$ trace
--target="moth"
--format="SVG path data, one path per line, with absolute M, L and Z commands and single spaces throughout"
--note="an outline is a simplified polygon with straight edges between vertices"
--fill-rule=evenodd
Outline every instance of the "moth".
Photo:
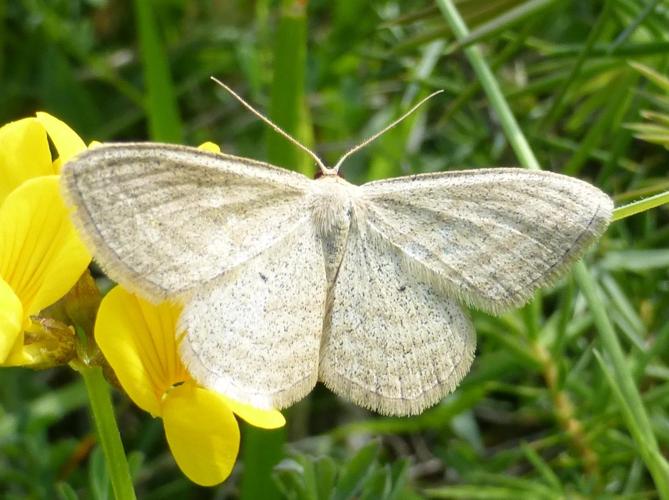
M 170 300 L 183 303 L 181 356 L 190 373 L 202 385 L 254 406 L 284 408 L 306 396 L 319 380 L 341 397 L 384 415 L 416 415 L 454 390 L 471 366 L 476 345 L 474 329 L 464 304 L 496 315 L 526 303 L 538 288 L 551 284 L 607 229 L 613 206 L 611 199 L 599 189 L 581 180 L 549 172 L 509 168 L 494 168 L 415 175 L 354 185 L 338 175 L 339 166 L 348 155 L 377 137 L 380 132 L 348 153 L 331 169 L 300 144 L 319 164 L 322 175 L 316 179 L 253 160 L 176 145 L 153 143 L 108 144 L 88 150 L 63 167 L 61 183 L 80 231 L 108 276 L 136 293 L 155 301 Z

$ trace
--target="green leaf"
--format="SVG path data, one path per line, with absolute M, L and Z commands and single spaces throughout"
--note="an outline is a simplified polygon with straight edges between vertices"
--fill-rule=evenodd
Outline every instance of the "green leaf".
M 564 173 L 571 175 L 577 175 L 581 170 L 591 155 L 591 151 L 600 145 L 602 141 L 621 126 L 625 114 L 632 101 L 629 90 L 636 84 L 636 77 L 628 73 L 613 80 L 608 84 L 602 95 L 606 96 L 606 103 L 604 109 L 599 115 L 593 124 L 589 126 L 586 134 L 577 150 L 564 167 Z
M 594 280 L 583 263 L 579 262 L 575 267 L 575 275 L 593 314 L 597 326 L 604 351 L 611 360 L 613 371 L 610 383 L 614 385 L 614 390 L 620 393 L 620 397 L 624 404 L 627 425 L 635 439 L 645 463 L 652 475 L 656 486 L 663 497 L 669 498 L 669 465 L 659 452 L 657 441 L 652 429 L 646 408 L 636 386 L 629 366 L 626 360 L 616 333 L 608 317 L 607 311 Z
M 373 500 L 384 499 L 387 493 L 390 489 L 390 471 L 388 466 L 375 468 L 366 478 L 362 486 L 362 490 L 359 496 L 360 500 Z
M 291 458 L 283 460 L 276 465 L 273 470 L 273 476 L 279 491 L 286 498 L 306 500 L 308 495 L 303 475 L 304 471 L 302 460 Z
M 314 464 L 311 460 L 302 460 L 303 472 L 303 480 L 305 487 L 305 494 L 306 492 L 305 500 L 318 500 L 318 484 Z
M 663 90 L 669 94 L 669 79 L 656 71 L 650 67 L 637 62 L 630 62 L 629 64 L 635 69 Z
M 425 489 L 425 494 L 431 498 L 457 499 L 486 500 L 516 500 L 520 498 L 526 498 L 526 492 L 515 489 L 503 487 L 482 485 L 465 485 L 461 486 L 449 486 Z M 531 498 L 538 500 L 549 500 L 549 497 L 541 495 L 536 495 Z
M 653 111 L 647 110 L 641 112 L 641 115 L 648 120 L 655 121 L 663 125 L 666 125 L 669 129 L 669 114 Z
M 71 485 L 65 482 L 58 482 L 55 486 L 56 492 L 60 500 L 78 500 L 79 498 L 76 492 Z
M 640 250 L 610 251 L 604 256 L 601 263 L 604 268 L 617 271 L 624 270 L 641 272 L 656 269 L 666 269 L 669 265 L 669 250 L 654 249 L 650 250 Z
M 532 17 L 536 15 L 545 9 L 559 2 L 564 2 L 564 0 L 528 0 L 499 15 L 488 21 L 479 25 L 468 34 L 457 42 L 457 46 L 452 49 L 463 47 L 476 43 L 492 36 Z
M 410 461 L 406 459 L 402 459 L 394 462 L 391 467 L 391 481 L 392 487 L 386 496 L 386 500 L 401 500 L 407 496 L 405 491 L 408 481 L 409 469 Z
M 359 491 L 368 475 L 374 470 L 374 462 L 378 455 L 380 448 L 380 442 L 375 440 L 361 448 L 350 460 L 344 467 L 338 479 L 335 491 L 332 500 L 344 500 L 349 498 Z
M 88 469 L 89 475 L 89 482 L 92 493 L 95 500 L 106 500 L 112 497 L 111 486 L 107 469 L 101 447 L 95 446 L 90 456 Z
M 337 472 L 337 466 L 332 458 L 325 456 L 317 459 L 314 463 L 317 491 L 317 498 L 320 500 L 327 500 L 331 497 L 333 489 L 334 489 Z
M 525 136 L 519 126 L 508 104 L 494 75 L 482 55 L 480 49 L 476 46 L 470 46 L 463 49 L 489 98 L 494 109 L 497 113 L 508 140 L 523 165 L 527 168 L 538 170 L 540 166 Z M 464 39 L 469 33 L 454 4 L 449 0 L 436 0 L 438 5 L 458 40 Z
M 558 477 L 542 457 L 530 446 L 526 442 L 522 442 L 521 447 L 528 460 L 539 472 L 546 482 L 549 485 L 556 490 L 556 496 L 558 496 L 558 492 L 561 492 L 563 488 Z

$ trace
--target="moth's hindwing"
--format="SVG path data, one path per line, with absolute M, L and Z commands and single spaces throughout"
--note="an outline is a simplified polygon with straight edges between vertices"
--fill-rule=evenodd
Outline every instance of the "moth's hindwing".
M 197 291 L 184 310 L 181 325 L 186 332 L 181 344 L 182 358 L 189 371 L 198 382 L 242 402 L 265 408 L 283 408 L 302 398 L 311 391 L 317 381 L 319 352 L 326 297 L 326 277 L 320 241 L 315 237 L 312 224 L 304 224 L 282 240 L 279 244 L 224 276 L 214 283 Z

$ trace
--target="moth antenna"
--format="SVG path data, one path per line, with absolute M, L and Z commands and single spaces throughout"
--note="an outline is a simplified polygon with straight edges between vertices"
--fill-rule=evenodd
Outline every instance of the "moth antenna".
M 396 126 L 414 112 L 427 101 L 433 97 L 445 91 L 443 89 L 434 92 L 420 101 L 401 116 L 378 132 L 352 148 L 348 151 L 340 158 L 332 169 L 336 173 L 337 173 L 342 163 L 353 154 L 366 146 L 377 138 Z
M 286 138 L 287 140 L 307 153 L 314 159 L 323 174 L 332 173 L 336 173 L 336 170 L 328 168 L 316 154 L 273 122 L 268 118 L 254 108 L 232 89 L 224 83 L 215 77 L 211 76 L 210 78 L 224 89 L 241 103 L 245 107 L 251 112 L 268 125 L 276 132 Z

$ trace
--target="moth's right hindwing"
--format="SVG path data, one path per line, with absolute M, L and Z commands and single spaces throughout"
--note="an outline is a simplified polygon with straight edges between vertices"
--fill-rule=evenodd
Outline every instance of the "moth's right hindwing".
M 155 300 L 182 296 L 264 251 L 307 220 L 309 179 L 299 174 L 249 160 L 211 153 L 189 147 L 151 143 L 104 145 L 87 151 L 64 166 L 61 181 L 66 197 L 75 208 L 74 218 L 82 235 L 94 252 L 94 256 L 110 277 L 136 292 Z

